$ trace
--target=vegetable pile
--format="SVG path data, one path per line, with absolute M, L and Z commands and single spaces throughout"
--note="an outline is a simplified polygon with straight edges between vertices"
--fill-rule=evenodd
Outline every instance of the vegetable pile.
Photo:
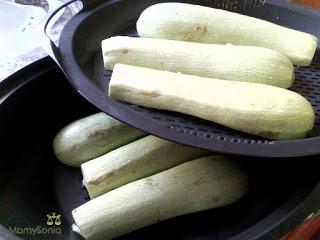
M 81 167 L 84 185 L 88 190 L 91 200 L 72 211 L 75 222 L 72 229 L 87 239 L 111 239 L 160 221 L 186 214 L 231 204 L 239 200 L 246 193 L 249 183 L 247 172 L 242 166 L 226 157 L 214 155 L 207 151 L 178 144 L 145 134 L 130 127 L 102 113 L 98 113 L 73 122 L 62 129 L 55 137 L 53 147 L 57 157 L 64 164 L 75 167 Z M 116 142 L 116 146 L 109 143 Z M 91 154 L 83 154 L 87 152 Z
M 107 70 L 113 70 L 108 91 L 109 96 L 115 100 L 152 108 L 178 112 L 198 117 L 247 133 L 271 139 L 286 140 L 304 138 L 312 131 L 315 119 L 315 113 L 307 99 L 288 89 L 294 84 L 294 65 L 307 66 L 311 64 L 317 47 L 317 38 L 309 34 L 287 28 L 262 20 L 226 11 L 195 5 L 180 3 L 160 3 L 147 8 L 141 15 L 137 22 L 137 28 L 140 38 L 120 36 L 111 37 L 102 41 L 102 50 L 104 65 Z M 248 174 L 242 166 L 224 156 L 218 156 L 204 150 L 181 145 L 149 135 L 126 125 L 102 113 L 99 113 L 79 120 L 65 127 L 57 134 L 53 145 L 55 154 L 60 161 L 68 166 L 81 167 L 84 185 L 87 189 L 91 200 L 72 211 L 75 222 L 72 229 L 87 239 L 112 239 L 160 221 L 179 216 L 231 204 L 243 197 L 249 186 Z
M 313 128 L 315 119 L 315 114 L 311 105 L 303 96 L 286 89 L 292 86 L 295 80 L 293 63 L 304 67 L 310 65 L 314 56 L 317 46 L 317 38 L 309 34 L 287 28 L 262 20 L 222 10 L 201 6 L 182 3 L 159 3 L 148 8 L 143 12 L 137 22 L 137 30 L 141 38 L 124 37 L 118 36 L 107 39 L 102 42 L 102 49 L 105 68 L 109 70 L 114 70 L 109 85 L 108 93 L 113 99 L 146 107 L 173 111 L 191 115 L 220 124 L 239 131 L 271 139 L 284 140 L 298 139 L 306 137 Z

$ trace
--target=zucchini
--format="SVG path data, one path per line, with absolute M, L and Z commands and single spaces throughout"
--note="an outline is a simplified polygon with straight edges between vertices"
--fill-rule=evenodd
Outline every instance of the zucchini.
M 60 161 L 66 165 L 74 167 L 80 167 L 81 164 L 92 159 L 100 156 L 106 153 L 124 145 L 146 135 L 146 134 L 119 121 L 103 113 L 98 113 L 78 120 L 66 126 L 58 132 L 53 141 L 53 149 L 56 156 Z
M 294 80 L 294 67 L 290 60 L 284 55 L 273 50 L 260 47 L 225 45 L 209 44 L 193 43 L 160 39 L 153 39 L 118 36 L 106 39 L 102 43 L 102 47 L 105 69 L 112 70 L 115 64 L 119 63 L 151 68 L 161 70 L 165 70 L 206 77 L 238 81 L 254 82 L 272 85 L 287 88 L 291 87 Z
M 196 5 L 181 3 L 160 3 L 147 8 L 141 15 L 137 23 L 138 34 L 142 37 L 159 38 L 206 43 L 215 43 L 222 44 L 231 43 L 237 45 L 259 46 L 272 49 L 280 52 L 286 55 L 295 64 L 303 66 L 307 66 L 311 63 L 317 47 L 317 38 L 310 34 L 280 26 L 263 20 L 223 10 Z
M 298 94 L 289 90 L 263 84 L 231 81 L 220 80 L 157 70 L 119 64 L 114 69 L 109 86 L 109 95 L 116 100 L 152 108 L 174 111 L 187 114 L 218 123 L 225 126 L 247 133 L 278 140 L 303 138 L 312 130 L 315 119 L 315 115 L 311 105 L 305 98 Z
M 219 207 L 233 203 L 240 199 L 246 192 L 248 188 L 248 177 L 246 171 L 239 165 L 221 156 L 209 156 L 187 162 L 149 177 L 130 183 L 89 201 L 83 205 L 73 210 L 72 213 L 75 223 L 73 229 L 87 239 L 112 239 L 152 224 L 171 218 L 182 215 L 214 208 Z
M 152 136 L 147 136 L 143 138 L 126 145 L 104 155 L 98 158 L 85 163 L 81 165 L 84 182 L 91 198 L 96 197 L 121 186 L 136 180 L 146 177 L 175 166 L 192 159 L 208 154 L 208 151 L 200 149 L 185 146 L 168 141 Z

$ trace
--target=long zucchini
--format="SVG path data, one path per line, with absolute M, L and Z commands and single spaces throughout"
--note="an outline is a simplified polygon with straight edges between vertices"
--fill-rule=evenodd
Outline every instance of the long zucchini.
M 187 114 L 218 123 L 237 130 L 256 135 L 272 139 L 292 139 L 303 138 L 312 130 L 314 123 L 315 115 L 311 105 L 304 97 L 294 92 L 284 89 L 262 84 L 242 82 L 218 80 L 214 79 L 150 69 L 126 65 L 119 64 L 115 66 L 109 86 L 109 95 L 113 98 L 117 100 L 152 108 L 175 111 Z
M 293 63 L 298 65 L 305 66 L 310 65 L 317 47 L 317 38 L 309 34 L 280 26 L 273 23 L 227 11 L 196 5 L 180 3 L 160 3 L 147 8 L 141 15 L 137 23 L 138 34 L 142 37 L 161 38 L 206 43 L 214 43 L 223 44 L 230 43 L 238 45 L 259 46 L 269 48 L 280 52 L 288 56 Z
M 200 149 L 185 146 L 168 141 L 152 136 L 147 136 L 117 149 L 98 158 L 85 163 L 81 165 L 84 182 L 91 198 L 96 197 L 121 186 L 131 182 L 157 173 L 201 156 L 208 155 L 208 151 Z
M 73 210 L 72 214 L 75 221 L 74 229 L 87 239 L 112 239 L 144 227 L 167 219 L 186 214 L 205 210 L 222 206 L 233 203 L 240 199 L 246 192 L 248 188 L 248 177 L 246 171 L 234 162 L 219 156 L 210 156 L 190 161 L 154 175 L 128 184 L 114 190 L 92 200 Z
M 262 83 L 287 88 L 291 86 L 294 80 L 294 70 L 293 65 L 289 59 L 284 55 L 273 50 L 260 47 L 227 45 L 206 44 L 167 40 L 118 36 L 106 39 L 102 43 L 102 48 L 105 68 L 109 70 L 113 69 L 115 64 L 119 63 L 131 65 L 175 72 L 179 72 L 192 75 L 229 80 Z

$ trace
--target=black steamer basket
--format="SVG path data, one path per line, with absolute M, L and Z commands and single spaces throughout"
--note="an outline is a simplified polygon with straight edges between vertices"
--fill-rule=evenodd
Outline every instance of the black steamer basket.
M 311 67 L 296 67 L 296 80 L 292 90 L 301 94 L 310 101 L 316 113 L 316 122 L 312 133 L 304 139 L 285 141 L 274 141 L 263 138 L 242 133 L 216 124 L 183 114 L 146 108 L 118 102 L 108 97 L 107 92 L 109 82 L 112 72 L 104 70 L 101 49 L 101 41 L 111 36 L 122 35 L 137 36 L 135 25 L 136 21 L 143 10 L 156 3 L 169 1 L 143 0 L 118 0 L 114 1 L 84 1 L 84 8 L 68 22 L 61 34 L 58 48 L 51 42 L 52 49 L 56 56 L 57 62 L 75 89 L 97 108 L 126 123 L 149 133 L 175 142 L 202 148 L 221 153 L 261 157 L 289 157 L 315 155 L 320 153 L 320 53 L 318 49 Z M 269 0 L 262 6 L 241 11 L 244 14 L 273 22 L 280 25 L 310 33 L 320 38 L 320 15 L 318 11 L 307 8 L 285 1 Z M 190 0 L 182 2 L 212 6 L 217 6 L 218 1 L 202 0 L 194 1 Z

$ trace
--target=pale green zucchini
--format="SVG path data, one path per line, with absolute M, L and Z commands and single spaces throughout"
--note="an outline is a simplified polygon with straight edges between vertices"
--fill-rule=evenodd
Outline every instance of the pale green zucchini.
M 240 14 L 202 6 L 182 3 L 160 3 L 147 8 L 141 15 L 137 23 L 138 34 L 142 37 L 160 38 L 207 43 L 214 43 L 223 44 L 230 43 L 238 45 L 259 46 L 269 48 L 280 52 L 288 56 L 293 63 L 298 65 L 305 66 L 310 65 L 317 47 L 317 38 L 309 34 L 280 26 L 270 22 L 255 18 L 246 16 Z
M 78 167 L 83 163 L 97 157 L 142 137 L 146 135 L 146 133 L 142 132 L 123 123 L 103 113 L 98 113 L 78 120 L 68 125 L 61 129 L 54 139 L 53 144 L 53 149 L 56 156 L 61 162 L 69 166 Z
M 219 80 L 157 70 L 119 64 L 115 66 L 109 86 L 109 95 L 113 98 L 117 100 L 152 108 L 175 111 L 187 114 L 218 123 L 240 131 L 273 139 L 296 139 L 305 137 L 312 129 L 314 124 L 315 115 L 310 103 L 305 98 L 298 94 L 289 90 L 263 84 L 231 81 Z
M 154 175 L 128 184 L 116 189 L 96 198 L 73 210 L 72 214 L 76 225 L 72 228 L 80 233 L 85 239 L 112 239 L 144 227 L 167 219 L 186 214 L 223 206 L 237 201 L 245 194 L 248 188 L 248 177 L 246 171 L 239 165 L 221 156 L 209 156 L 190 161 Z
M 188 147 L 168 141 L 152 136 L 147 136 L 117 149 L 102 156 L 81 165 L 84 184 L 86 187 L 91 198 L 96 197 L 121 186 L 131 182 L 154 174 L 170 168 L 192 159 L 197 158 L 201 156 L 208 155 L 208 151 L 196 148 Z
M 102 42 L 102 49 L 105 68 L 111 71 L 115 64 L 119 63 L 175 72 L 179 72 L 192 75 L 229 80 L 262 83 L 287 88 L 291 86 L 294 80 L 294 67 L 290 60 L 284 55 L 273 50 L 260 47 L 227 45 L 207 44 L 185 42 L 160 39 L 141 38 L 118 36 L 107 39 Z

